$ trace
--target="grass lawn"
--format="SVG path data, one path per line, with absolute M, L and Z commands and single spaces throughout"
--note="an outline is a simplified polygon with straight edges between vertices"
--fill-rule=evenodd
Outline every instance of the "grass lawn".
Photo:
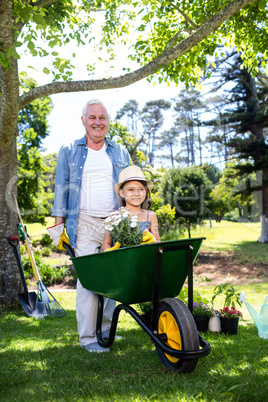
M 3 313 L 0 318 L 1 343 L 0 362 L 1 368 L 0 387 L 2 401 L 74 401 L 220 401 L 267 401 L 268 387 L 267 377 L 268 373 L 268 341 L 258 337 L 257 329 L 246 312 L 246 308 L 242 309 L 246 319 L 240 322 L 238 334 L 231 336 L 209 332 L 202 335 L 211 343 L 212 351 L 210 355 L 200 360 L 195 371 L 186 375 L 167 370 L 161 365 L 154 347 L 145 333 L 127 313 L 121 311 L 117 333 L 124 336 L 125 340 L 116 340 L 112 346 L 110 354 L 98 355 L 88 353 L 80 348 L 77 335 L 75 313 L 75 292 L 63 292 L 53 294 L 67 312 L 67 316 L 59 319 L 37 320 L 25 316 L 19 307 L 17 311 Z M 248 301 L 254 305 L 258 311 L 268 290 L 267 284 L 247 285 L 245 289 Z M 213 287 L 208 286 L 199 290 L 204 293 L 211 298 Z
M 260 223 L 250 223 L 222 221 L 220 223 L 213 221 L 211 227 L 209 222 L 205 221 L 204 225 L 200 227 L 198 226 L 194 229 L 192 229 L 191 234 L 192 237 L 204 237 L 207 239 L 203 242 L 201 250 L 226 251 L 233 252 L 240 261 L 241 264 L 248 263 L 268 262 L 268 244 L 262 244 L 258 242 L 261 231 Z M 167 236 L 163 236 L 163 240 L 165 240 Z M 184 237 L 187 237 L 186 232 Z

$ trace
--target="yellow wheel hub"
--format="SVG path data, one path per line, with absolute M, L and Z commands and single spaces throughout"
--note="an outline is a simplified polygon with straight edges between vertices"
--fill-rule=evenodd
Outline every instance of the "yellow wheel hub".
M 167 337 L 167 341 L 166 344 L 173 349 L 178 350 L 182 350 L 182 345 L 180 332 L 177 324 L 172 314 L 167 311 L 165 311 L 161 313 L 161 314 L 158 321 L 158 333 L 161 334 L 165 333 Z M 173 363 L 177 363 L 180 359 L 175 357 L 165 354 L 168 359 Z

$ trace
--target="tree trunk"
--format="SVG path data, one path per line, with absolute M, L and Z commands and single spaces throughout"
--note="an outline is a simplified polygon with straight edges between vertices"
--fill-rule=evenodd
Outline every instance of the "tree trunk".
M 16 139 L 15 134 L 12 141 L 7 145 L 3 142 L 0 148 L 0 221 L 0 241 L 1 245 L 0 250 L 0 303 L 13 301 L 17 299 L 17 295 L 22 289 L 22 285 L 16 261 L 12 247 L 8 244 L 7 236 L 15 236 L 18 234 L 17 225 L 18 219 L 13 200 L 13 194 L 16 194 L 17 184 L 17 162 Z
M 173 148 L 171 141 L 169 144 L 170 146 L 170 153 L 171 159 L 172 169 L 174 167 L 174 163 Z
M 268 243 L 268 168 L 264 168 L 262 172 L 263 172 L 263 188 L 261 191 L 261 198 L 260 213 L 261 231 L 261 235 L 258 241 L 262 243 Z

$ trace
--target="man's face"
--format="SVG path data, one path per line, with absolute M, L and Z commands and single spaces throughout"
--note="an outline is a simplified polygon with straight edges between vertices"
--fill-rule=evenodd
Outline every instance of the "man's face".
M 107 113 L 104 107 L 100 104 L 93 104 L 88 106 L 87 106 L 85 118 L 82 117 L 82 122 L 85 128 L 86 132 L 87 145 L 94 144 L 103 143 L 109 127 L 109 121 Z

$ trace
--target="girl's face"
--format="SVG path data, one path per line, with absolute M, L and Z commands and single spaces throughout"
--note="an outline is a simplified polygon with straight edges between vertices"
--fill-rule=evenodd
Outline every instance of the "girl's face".
M 125 198 L 126 205 L 136 207 L 141 206 L 141 205 L 144 201 L 146 198 L 146 189 L 142 183 L 138 181 L 129 181 L 124 184 L 123 188 L 119 190 L 119 195 L 123 198 Z

